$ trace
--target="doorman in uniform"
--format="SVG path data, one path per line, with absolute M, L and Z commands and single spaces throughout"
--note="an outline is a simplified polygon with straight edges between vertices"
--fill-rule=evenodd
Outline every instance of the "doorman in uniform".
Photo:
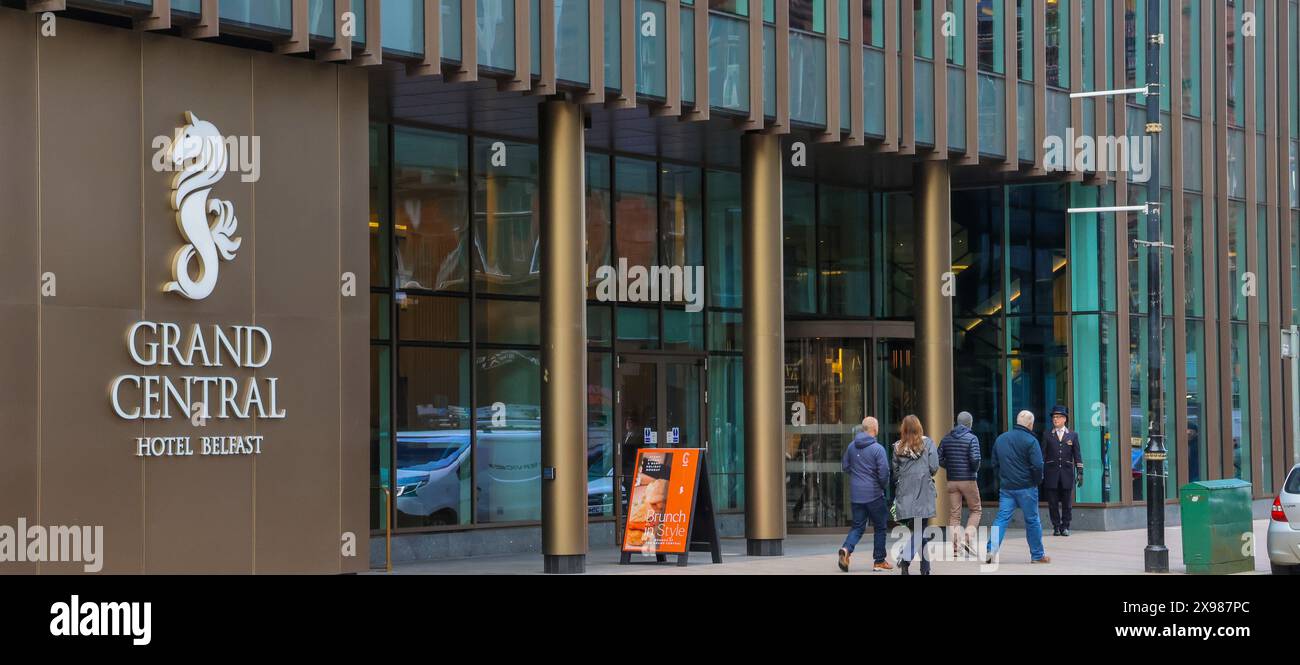
M 1084 468 L 1078 435 L 1067 428 L 1068 410 L 1064 405 L 1056 405 L 1052 411 L 1052 427 L 1044 432 L 1041 443 L 1044 461 L 1044 475 L 1043 488 L 1054 530 L 1054 535 L 1069 537 L 1074 488 L 1082 485 Z

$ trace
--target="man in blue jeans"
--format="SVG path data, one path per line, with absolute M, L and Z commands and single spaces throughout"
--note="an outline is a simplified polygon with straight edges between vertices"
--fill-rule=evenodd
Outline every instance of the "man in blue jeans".
M 1009 522 L 1017 509 L 1023 513 L 1026 525 L 1026 535 L 1031 555 L 1031 563 L 1050 563 L 1050 558 L 1044 554 L 1039 507 L 1038 488 L 1042 480 L 1044 465 L 1041 447 L 1033 432 L 1034 416 L 1030 411 L 1021 411 L 1017 417 L 1017 426 L 997 438 L 992 449 L 991 464 L 996 470 L 999 480 L 999 506 L 994 525 L 995 537 L 990 540 L 986 561 L 991 564 L 1002 543 Z
M 851 444 L 846 448 L 842 460 L 842 468 L 849 475 L 853 525 L 843 545 L 838 552 L 838 566 L 844 573 L 848 571 L 851 554 L 865 532 L 866 521 L 870 520 L 873 528 L 873 572 L 890 570 L 893 566 L 886 561 L 886 545 L 888 510 L 885 499 L 884 488 L 888 486 L 890 473 L 888 455 L 883 445 L 878 443 L 875 438 L 878 431 L 878 422 L 873 416 L 863 419 L 862 431 L 856 434 Z

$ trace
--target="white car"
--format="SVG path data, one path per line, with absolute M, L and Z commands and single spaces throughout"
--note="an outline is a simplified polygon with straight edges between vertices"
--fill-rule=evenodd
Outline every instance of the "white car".
M 1291 468 L 1283 487 L 1273 503 L 1267 535 L 1267 547 L 1273 575 L 1300 574 L 1300 463 Z

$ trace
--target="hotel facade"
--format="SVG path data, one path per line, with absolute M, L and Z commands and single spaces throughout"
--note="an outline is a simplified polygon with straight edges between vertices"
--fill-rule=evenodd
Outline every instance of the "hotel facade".
M 874 415 L 891 442 L 904 415 L 916 414 L 936 441 L 968 410 L 984 449 L 1027 408 L 1043 423 L 1055 404 L 1069 407 L 1086 469 L 1076 496 L 1076 529 L 1138 528 L 1150 499 L 1171 504 L 1187 481 L 1240 477 L 1270 503 L 1294 457 L 1292 372 L 1283 334 L 1300 321 L 1300 195 L 1298 191 L 1300 6 L 1292 0 L 1164 0 L 1154 27 L 1143 0 L 117 0 L 0 1 L 0 299 L 0 522 L 105 526 L 105 572 L 357 572 L 394 562 L 537 550 L 549 572 L 580 572 L 586 553 L 618 544 L 631 456 L 640 446 L 704 448 L 721 533 L 746 538 L 751 555 L 778 555 L 787 532 L 846 528 L 851 510 L 839 459 L 863 416 Z M 1163 331 L 1167 495 L 1147 498 L 1142 454 L 1151 408 L 1146 350 L 1152 325 Z M 1067 208 L 1159 204 L 1164 235 L 1148 238 L 1143 213 L 1067 213 Z M 1159 130 L 1148 133 L 1144 96 L 1072 98 L 1071 93 L 1143 87 L 1160 98 Z M 1162 250 L 1164 311 L 1148 311 L 1146 263 Z M 1161 35 L 1161 81 L 1146 81 L 1147 39 Z M 1161 202 L 1146 201 L 1150 166 L 1158 156 Z M 59 564 L 3 564 L 21 572 L 61 571 Z M 996 498 L 996 478 L 981 470 L 981 494 Z

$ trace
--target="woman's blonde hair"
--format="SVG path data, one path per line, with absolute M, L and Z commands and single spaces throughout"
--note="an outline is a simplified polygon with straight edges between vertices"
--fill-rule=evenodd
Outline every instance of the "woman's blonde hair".
M 918 417 L 914 415 L 908 415 L 902 420 L 901 431 L 897 454 L 901 456 L 916 457 L 920 455 L 923 450 L 923 440 L 924 434 L 922 425 Z

